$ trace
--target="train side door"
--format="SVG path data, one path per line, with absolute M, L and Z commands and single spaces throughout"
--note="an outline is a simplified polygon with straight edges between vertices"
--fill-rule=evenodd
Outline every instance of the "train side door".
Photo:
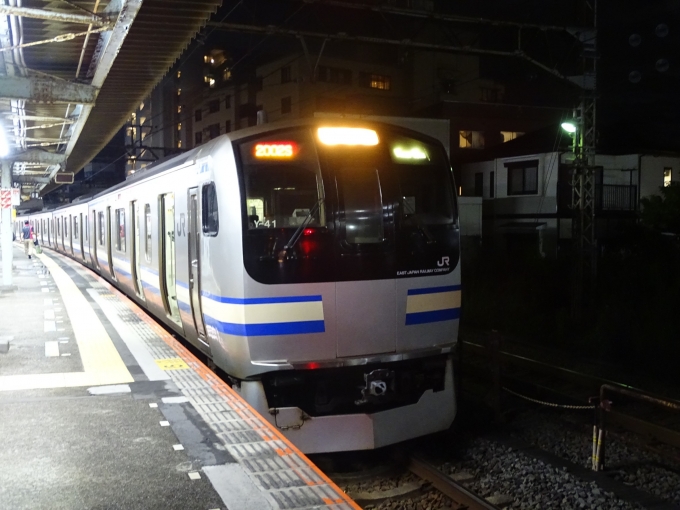
M 201 289 L 200 266 L 200 227 L 197 188 L 191 188 L 189 191 L 189 202 L 188 206 L 189 222 L 188 236 L 189 282 L 189 288 L 192 316 L 198 339 L 203 343 L 207 345 L 206 337 L 202 314 L 200 294 Z
M 92 265 L 92 267 L 98 270 L 99 269 L 99 265 L 97 257 L 97 243 L 99 232 L 98 234 L 97 221 L 97 214 L 96 210 L 92 210 L 92 226 L 90 238 L 90 258 Z
M 83 221 L 83 214 L 79 212 L 79 217 L 78 222 L 80 227 L 79 234 L 79 238 L 78 238 L 81 255 L 83 261 L 87 261 L 86 260 L 84 245 L 84 239 L 86 231 L 86 225 Z
M 161 265 L 160 270 L 160 276 L 161 292 L 166 312 L 169 318 L 178 324 L 181 324 L 176 288 L 176 264 L 175 241 L 175 206 L 174 193 L 160 194 L 160 213 L 159 217 L 160 221 L 160 254 L 159 261 Z
M 130 205 L 131 209 L 132 246 L 132 250 L 130 259 L 131 263 L 131 273 L 135 291 L 138 297 L 145 299 L 141 277 L 140 244 L 140 230 L 139 209 L 137 201 L 132 201 Z
M 116 277 L 113 264 L 112 249 L 112 221 L 111 206 L 107 206 L 106 211 L 106 242 L 107 258 L 111 277 L 115 279 Z

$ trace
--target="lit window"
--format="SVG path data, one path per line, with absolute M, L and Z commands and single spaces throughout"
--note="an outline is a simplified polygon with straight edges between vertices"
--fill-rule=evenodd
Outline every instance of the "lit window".
M 176 76 L 178 79 L 181 78 L 181 71 L 178 70 L 176 74 Z
M 116 224 L 117 228 L 116 237 L 116 249 L 119 251 L 126 252 L 126 237 L 125 214 L 125 210 L 121 208 L 116 210 Z
M 213 89 L 216 83 L 216 82 L 214 78 L 210 78 L 209 83 L 209 87 Z
M 665 167 L 663 173 L 663 187 L 667 187 L 671 185 L 672 177 L 672 167 Z
M 177 142 L 177 148 L 182 148 L 182 142 L 183 141 L 179 140 Z
M 459 148 L 484 148 L 484 137 L 482 132 L 478 131 L 459 131 Z
M 134 122 L 136 121 L 136 117 L 137 117 L 135 112 L 134 111 L 131 115 L 131 122 L 135 123 Z
M 231 79 L 231 70 L 227 68 L 228 69 L 224 69 L 222 75 L 222 79 L 223 81 L 227 81 Z
M 178 105 L 177 109 L 177 113 L 181 113 L 182 111 L 182 105 Z
M 204 55 L 204 63 L 210 63 L 211 59 L 212 58 L 208 55 Z
M 391 79 L 389 76 L 369 73 L 361 73 L 360 79 L 362 86 L 369 88 L 380 90 L 391 90 Z
M 180 131 L 181 131 L 182 127 L 182 123 L 181 122 L 177 124 L 177 130 Z
M 181 88 L 178 88 L 177 91 L 177 96 L 180 96 L 181 94 Z
M 139 108 L 139 110 L 143 110 L 145 105 L 145 103 L 143 102 L 141 102 Z
M 523 132 L 501 131 L 501 135 L 504 143 L 515 139 L 520 136 L 521 136 L 525 133 Z

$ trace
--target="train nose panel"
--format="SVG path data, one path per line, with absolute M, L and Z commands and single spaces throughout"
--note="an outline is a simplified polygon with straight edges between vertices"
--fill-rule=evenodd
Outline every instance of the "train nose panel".
M 337 282 L 336 287 L 337 333 L 337 357 L 357 356 L 395 352 L 396 348 L 396 284 L 394 280 Z

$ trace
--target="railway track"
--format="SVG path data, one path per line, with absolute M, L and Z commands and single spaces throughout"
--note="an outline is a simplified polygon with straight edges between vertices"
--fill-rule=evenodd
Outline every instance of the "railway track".
M 358 471 L 347 473 L 326 473 L 338 484 L 361 506 L 366 509 L 388 509 L 393 510 L 410 509 L 414 510 L 427 509 L 468 510 L 496 510 L 500 508 L 441 471 L 436 465 L 429 462 L 418 453 L 409 453 L 398 447 L 392 450 L 388 463 L 376 466 L 370 461 Z

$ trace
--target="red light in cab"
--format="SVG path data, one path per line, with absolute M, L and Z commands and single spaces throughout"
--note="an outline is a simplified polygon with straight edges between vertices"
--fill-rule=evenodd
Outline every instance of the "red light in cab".
M 307 364 L 307 368 L 311 370 L 317 369 L 320 368 L 320 364 L 316 362 L 312 362 Z
M 305 230 L 304 228 L 303 234 L 307 236 L 308 235 L 312 235 L 314 232 L 314 230 L 310 228 L 306 228 Z

